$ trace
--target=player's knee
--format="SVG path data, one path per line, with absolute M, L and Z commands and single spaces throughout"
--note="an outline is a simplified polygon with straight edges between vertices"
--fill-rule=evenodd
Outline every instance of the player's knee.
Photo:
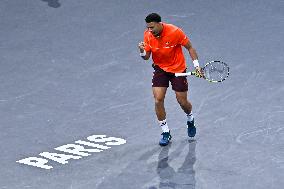
M 164 103 L 164 98 L 155 98 L 155 104 L 158 105 L 163 105 Z
M 177 100 L 180 105 L 180 106 L 184 107 L 187 106 L 188 102 L 187 99 L 181 98 L 177 98 Z

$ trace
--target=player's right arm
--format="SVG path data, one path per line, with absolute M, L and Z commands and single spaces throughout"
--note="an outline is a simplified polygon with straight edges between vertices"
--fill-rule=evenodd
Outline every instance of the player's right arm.
M 140 55 L 144 60 L 148 60 L 149 59 L 151 55 L 151 51 L 145 51 L 145 42 L 140 42 L 138 45 L 139 51 L 140 49 Z

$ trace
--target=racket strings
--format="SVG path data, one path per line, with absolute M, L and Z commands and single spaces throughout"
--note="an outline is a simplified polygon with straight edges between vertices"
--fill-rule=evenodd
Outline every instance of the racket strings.
M 225 63 L 221 62 L 211 62 L 211 63 L 205 66 L 203 70 L 206 78 L 207 79 L 211 81 L 222 81 L 228 76 L 229 72 L 228 67 Z

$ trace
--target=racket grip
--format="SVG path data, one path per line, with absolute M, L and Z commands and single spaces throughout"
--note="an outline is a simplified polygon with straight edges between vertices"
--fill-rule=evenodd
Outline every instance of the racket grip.
M 186 76 L 193 75 L 193 73 L 192 72 L 188 72 L 186 73 L 175 73 L 175 75 L 176 77 L 181 76 Z

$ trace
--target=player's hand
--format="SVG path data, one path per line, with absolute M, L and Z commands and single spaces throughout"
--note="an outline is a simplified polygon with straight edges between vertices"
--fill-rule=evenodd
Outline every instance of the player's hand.
M 144 52 L 145 48 L 145 42 L 140 42 L 138 45 L 138 47 L 141 53 Z
M 196 68 L 195 66 L 196 72 L 198 77 L 203 78 L 204 78 L 204 73 L 202 69 L 198 66 Z

